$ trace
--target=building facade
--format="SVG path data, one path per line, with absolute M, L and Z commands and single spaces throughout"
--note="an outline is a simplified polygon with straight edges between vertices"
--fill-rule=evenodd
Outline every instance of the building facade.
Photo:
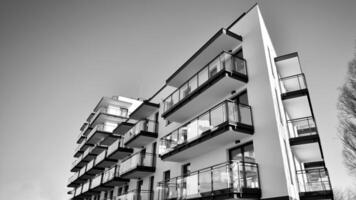
M 102 98 L 81 128 L 81 132 L 77 141 L 78 145 L 74 154 L 75 159 L 71 169 L 72 175 L 68 182 L 68 186 L 74 189 L 70 192 L 72 200 L 163 200 L 194 199 L 305 199 L 333 199 L 333 193 L 324 159 L 318 131 L 313 112 L 305 77 L 301 69 L 298 54 L 294 53 L 281 56 L 277 56 L 260 12 L 259 7 L 256 5 L 244 13 L 228 27 L 220 29 L 191 57 L 166 80 L 166 84 L 148 100 L 138 100 L 122 97 Z

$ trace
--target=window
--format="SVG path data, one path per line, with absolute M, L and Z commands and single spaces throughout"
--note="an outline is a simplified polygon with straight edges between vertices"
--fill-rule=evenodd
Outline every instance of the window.
M 254 153 L 253 143 L 248 143 L 234 148 L 229 151 L 229 159 L 232 160 L 244 162 L 255 162 Z
M 190 167 L 190 163 L 186 163 L 188 164 L 184 164 L 182 167 L 182 176 L 188 176 L 189 175 L 191 171 Z
M 165 124 L 167 127 L 170 123 L 171 125 L 171 121 L 167 120 L 165 120 Z
M 277 91 L 275 88 L 275 94 L 277 102 L 277 106 L 280 120 L 280 122 L 283 126 L 283 122 L 282 113 L 280 109 L 280 105 L 279 96 Z
M 170 178 L 170 170 L 168 170 L 164 172 L 163 177 L 164 181 L 168 181 Z
M 284 144 L 285 152 L 287 157 L 287 161 L 288 167 L 290 178 L 291 183 L 293 186 L 293 179 L 291 169 L 290 163 L 289 156 L 288 152 L 287 147 L 286 141 L 284 139 Z
M 269 47 L 267 47 L 268 51 L 268 56 L 271 69 L 271 70 L 272 75 L 275 79 L 274 68 L 271 58 L 270 51 Z

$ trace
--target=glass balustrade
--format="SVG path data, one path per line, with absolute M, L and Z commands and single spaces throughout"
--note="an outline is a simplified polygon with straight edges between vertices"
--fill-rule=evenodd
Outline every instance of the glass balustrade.
M 95 164 L 97 164 L 104 160 L 106 156 L 106 151 L 101 152 L 98 156 L 97 156 L 95 160 Z
M 242 190 L 247 188 L 252 189 L 260 189 L 259 180 L 258 165 L 255 163 L 240 162 L 236 161 L 232 161 L 228 163 L 224 163 L 207 168 L 196 171 L 184 176 L 177 177 L 169 180 L 164 181 L 159 183 L 158 192 L 159 190 L 159 200 L 176 199 L 185 199 L 198 198 L 210 196 L 217 194 L 240 193 Z
M 121 175 L 138 167 L 138 166 L 153 167 L 154 167 L 155 163 L 155 154 L 144 152 L 139 152 L 132 155 L 121 162 L 119 171 L 120 175 Z
M 232 55 L 227 52 L 223 52 L 215 58 L 208 64 L 195 74 L 187 81 L 183 84 L 170 95 L 163 101 L 164 106 L 163 108 L 163 112 L 166 112 L 183 99 L 188 96 L 209 80 L 215 77 L 215 75 L 222 71 L 226 71 L 232 73 L 236 73 L 247 76 L 246 61 L 242 58 Z
M 75 172 L 68 180 L 68 184 L 69 184 L 73 182 L 78 178 L 79 174 L 79 172 Z
M 299 74 L 293 75 L 292 76 L 284 77 L 280 78 L 280 80 L 281 92 L 284 93 L 291 92 L 299 90 L 306 89 L 307 87 L 306 81 L 305 77 L 303 73 Z
M 91 180 L 89 180 L 83 184 L 82 193 L 87 192 L 89 190 L 90 186 L 90 184 Z
M 75 190 L 75 194 L 73 195 L 77 196 L 81 194 L 82 186 L 78 186 Z
M 125 143 L 143 131 L 150 133 L 155 133 L 157 132 L 158 124 L 157 122 L 152 120 L 146 120 L 148 119 L 140 121 L 139 122 L 135 124 L 135 126 L 130 129 L 124 136 L 124 143 Z
M 292 119 L 287 121 L 289 133 L 289 137 L 292 138 L 307 136 L 312 135 L 316 135 L 317 133 L 317 129 L 316 124 L 313 117 L 311 116 L 309 117 L 300 118 L 296 119 Z
M 242 104 L 237 104 L 229 100 L 227 100 L 215 106 L 201 115 L 184 125 L 167 135 L 160 139 L 159 153 L 162 155 L 171 151 L 183 144 L 188 143 L 198 138 L 205 132 L 217 128 L 219 125 L 227 122 L 236 124 L 238 123 L 253 126 L 252 115 L 252 110 L 250 106 Z
M 119 172 L 118 168 L 119 170 L 119 165 L 116 165 L 111 168 L 107 170 L 103 173 L 103 183 L 106 183 L 111 180 L 114 179 L 115 176 L 119 177 L 117 176 L 119 176 L 118 172 Z
M 108 147 L 107 154 L 107 155 L 111 155 L 114 151 L 118 150 L 118 148 L 122 148 L 125 147 L 123 141 L 124 141 L 123 138 L 120 138 L 118 139 Z
M 328 173 L 326 169 L 324 168 L 316 168 L 314 169 L 309 169 L 297 171 L 297 177 L 299 188 L 299 192 L 307 192 L 326 191 L 331 190 L 331 186 Z
M 91 189 L 96 187 L 100 185 L 102 182 L 103 176 L 104 175 L 100 174 L 98 175 L 91 180 L 91 188 L 90 186 Z

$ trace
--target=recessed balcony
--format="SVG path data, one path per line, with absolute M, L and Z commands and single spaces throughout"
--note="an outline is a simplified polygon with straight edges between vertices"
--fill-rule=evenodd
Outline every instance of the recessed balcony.
M 155 140 L 158 136 L 158 124 L 156 121 L 148 120 L 143 120 L 141 121 L 140 121 L 125 134 L 124 139 L 124 144 L 129 147 L 139 148 L 145 146 Z
M 315 162 L 323 160 L 320 144 L 319 138 L 316 125 L 313 117 L 308 117 L 300 118 L 296 119 L 288 120 L 288 128 L 289 132 L 290 142 L 291 149 L 293 153 L 299 161 L 304 163 L 309 162 Z
M 155 154 L 144 152 L 138 152 L 121 161 L 119 172 L 122 178 L 128 179 L 135 178 L 141 178 L 145 177 L 154 172 L 155 172 L 156 156 Z
M 297 178 L 299 189 L 299 196 L 301 200 L 325 199 L 334 199 L 333 197 L 333 193 L 327 169 L 323 167 L 322 168 L 318 168 L 301 170 L 296 172 L 297 174 Z
M 227 52 L 222 52 L 184 83 L 163 101 L 163 105 L 164 105 L 162 117 L 170 121 L 183 122 L 192 117 L 202 112 L 206 109 L 214 105 L 215 103 L 220 101 L 232 92 L 244 86 L 248 81 L 246 62 L 244 59 L 233 55 Z
M 225 163 L 219 164 L 196 171 L 184 176 L 180 176 L 172 179 L 160 182 L 158 188 L 159 192 L 158 196 L 158 200 L 197 199 L 229 199 L 236 198 L 259 199 L 261 196 L 258 165 L 254 163 L 232 161 Z
M 252 110 L 249 105 L 237 104 L 229 100 L 226 100 L 215 106 L 191 121 L 185 124 L 169 134 L 160 139 L 159 153 L 162 160 L 167 161 L 174 161 L 179 162 L 193 158 L 207 153 L 222 146 L 237 140 L 241 140 L 253 134 L 254 130 L 252 116 Z

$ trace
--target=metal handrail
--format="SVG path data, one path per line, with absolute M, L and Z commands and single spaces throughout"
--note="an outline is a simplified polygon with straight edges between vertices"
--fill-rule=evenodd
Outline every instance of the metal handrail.
M 198 78 L 199 80 L 198 74 L 207 68 L 209 69 L 210 64 L 211 64 L 217 60 L 221 55 L 226 54 L 230 55 L 231 57 L 239 59 L 243 61 L 244 62 L 245 70 L 245 74 L 243 75 L 247 75 L 246 62 L 246 60 L 245 59 L 234 55 L 229 52 L 225 51 L 223 51 L 220 53 L 215 57 L 207 64 L 194 74 L 186 81 L 163 100 L 164 104 L 169 98 L 171 98 L 177 91 L 179 96 L 178 99 L 179 99 L 175 104 L 180 101 L 185 98 L 184 96 L 181 100 L 179 90 L 181 90 L 183 86 L 184 86 L 190 82 L 193 78 L 197 77 L 197 87 L 193 90 L 195 90 L 199 87 L 199 83 Z M 222 70 L 226 70 L 226 69 L 225 65 L 221 64 L 222 68 L 220 71 Z M 164 105 L 164 112 L 168 111 L 171 108 L 166 109 L 166 105 Z M 210 73 L 208 73 L 208 81 L 211 77 L 210 76 Z M 219 58 L 219 62 L 221 63 L 222 62 Z M 191 90 L 190 93 L 192 92 Z M 170 106 L 173 106 L 174 104 L 173 105 Z

